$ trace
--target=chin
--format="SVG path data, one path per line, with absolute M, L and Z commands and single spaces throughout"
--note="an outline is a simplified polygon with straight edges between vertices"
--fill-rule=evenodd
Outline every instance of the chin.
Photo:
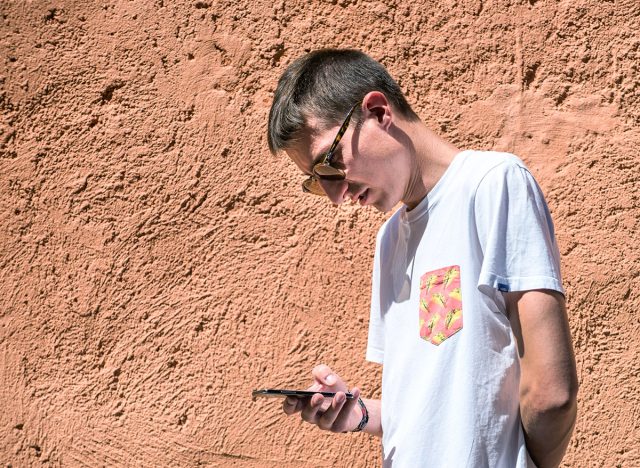
M 384 197 L 384 198 L 376 200 L 371 205 L 378 211 L 383 213 L 387 213 L 393 210 L 397 207 L 399 201 L 395 202 L 388 197 Z
M 383 202 L 385 201 L 378 201 L 376 202 L 371 204 L 376 210 L 382 213 L 386 213 L 390 211 L 394 208 L 395 205 L 388 205 L 390 204 Z

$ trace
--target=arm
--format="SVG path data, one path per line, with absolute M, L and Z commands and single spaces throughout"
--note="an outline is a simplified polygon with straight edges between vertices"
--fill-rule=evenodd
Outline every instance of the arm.
M 288 416 L 300 412 L 303 420 L 316 425 L 321 429 L 339 433 L 352 431 L 357 427 L 362 418 L 362 412 L 357 402 L 360 392 L 358 388 L 354 388 L 350 391 L 356 398 L 346 401 L 345 394 L 347 387 L 340 377 L 336 374 L 326 365 L 318 365 L 312 372 L 314 379 L 314 384 L 307 390 L 337 392 L 334 398 L 326 401 L 322 395 L 316 394 L 310 398 L 301 399 L 289 397 L 283 402 L 283 410 Z M 363 431 L 381 438 L 382 432 L 380 414 L 380 400 L 368 399 L 363 399 L 369 414 L 369 420 Z
M 523 292 L 514 292 L 505 294 L 510 323 L 517 342 L 521 368 L 520 393 L 520 410 L 527 448 L 531 457 L 539 468 L 555 467 L 559 465 L 564 455 L 573 431 L 577 411 L 576 396 L 578 388 L 576 369 L 564 299 L 560 293 L 548 290 L 534 290 Z

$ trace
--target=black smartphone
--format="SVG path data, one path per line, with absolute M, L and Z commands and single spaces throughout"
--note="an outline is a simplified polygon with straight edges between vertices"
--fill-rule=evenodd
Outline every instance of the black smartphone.
M 281 389 L 263 389 L 259 390 L 252 390 L 252 398 L 254 401 L 256 397 L 286 397 L 290 396 L 299 398 L 310 397 L 317 393 L 321 394 L 327 398 L 333 398 L 336 393 L 334 392 L 319 392 L 299 390 Z M 347 399 L 352 399 L 354 398 L 353 394 L 349 393 L 345 393 Z

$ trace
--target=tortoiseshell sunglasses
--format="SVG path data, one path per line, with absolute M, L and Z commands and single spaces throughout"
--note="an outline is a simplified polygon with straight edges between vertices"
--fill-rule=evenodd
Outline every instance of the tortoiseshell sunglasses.
M 329 149 L 325 154 L 321 161 L 315 164 L 312 170 L 313 175 L 306 179 L 302 184 L 303 192 L 321 196 L 327 196 L 319 182 L 320 179 L 325 180 L 344 180 L 346 175 L 343 170 L 330 166 L 337 146 L 342 138 L 348 127 L 353 113 L 360 103 L 357 103 L 350 109 L 333 142 Z

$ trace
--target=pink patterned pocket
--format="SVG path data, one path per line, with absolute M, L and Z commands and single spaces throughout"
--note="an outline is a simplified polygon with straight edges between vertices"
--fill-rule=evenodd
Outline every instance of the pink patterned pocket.
M 455 265 L 428 272 L 421 276 L 420 287 L 419 328 L 421 337 L 435 345 L 439 345 L 444 341 L 462 329 L 463 324 L 461 291 L 460 286 L 460 267 Z

